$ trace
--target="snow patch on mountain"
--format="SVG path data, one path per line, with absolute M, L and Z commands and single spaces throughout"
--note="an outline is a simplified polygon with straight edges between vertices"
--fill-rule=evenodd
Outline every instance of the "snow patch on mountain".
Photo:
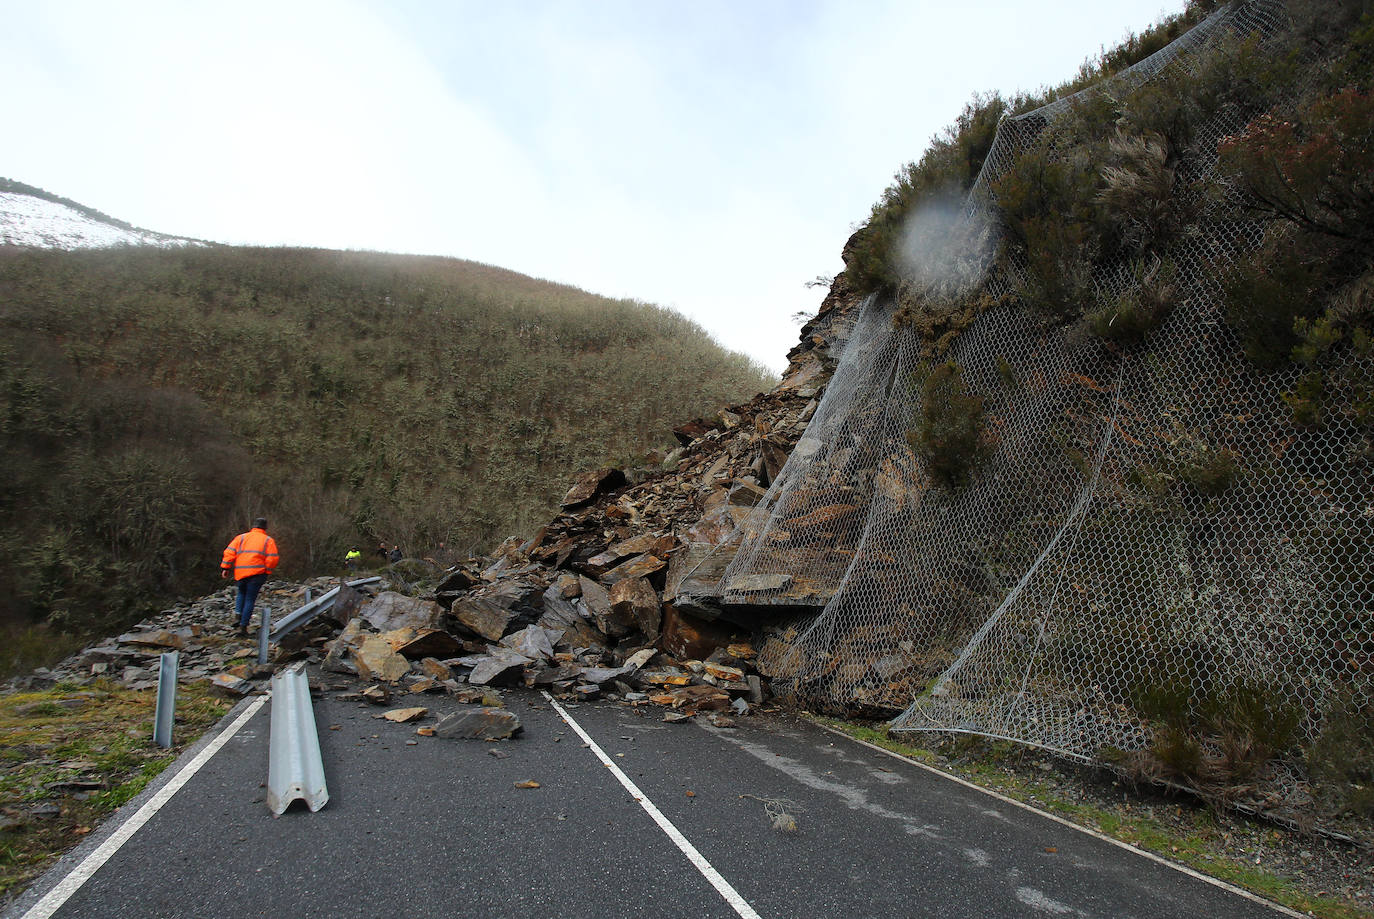
M 0 245 L 64 249 L 99 248 L 126 245 L 147 245 L 160 246 L 205 245 L 198 241 L 142 230 L 120 227 L 94 218 L 67 205 L 21 193 L 0 192 Z

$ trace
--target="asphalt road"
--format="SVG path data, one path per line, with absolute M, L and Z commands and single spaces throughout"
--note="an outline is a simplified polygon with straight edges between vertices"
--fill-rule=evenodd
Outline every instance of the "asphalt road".
M 336 698 L 332 691 L 314 705 L 331 801 L 314 815 L 299 804 L 275 819 L 264 804 L 270 704 L 264 706 L 52 914 L 61 919 L 139 917 L 598 917 L 789 917 L 1276 917 L 1279 911 L 802 721 L 771 717 L 740 718 L 735 729 L 661 722 L 662 710 L 594 702 L 566 710 L 746 905 L 732 905 L 548 702 L 537 693 L 507 693 L 507 704 L 525 723 L 520 738 L 491 742 L 418 737 L 414 727 L 376 719 L 382 709 Z M 34 905 L 157 790 L 150 787 L 12 905 L 5 918 L 35 917 Z M 446 698 L 424 697 L 435 715 L 459 706 Z M 170 782 L 194 750 L 163 774 Z M 539 782 L 537 790 L 515 787 L 524 779 Z

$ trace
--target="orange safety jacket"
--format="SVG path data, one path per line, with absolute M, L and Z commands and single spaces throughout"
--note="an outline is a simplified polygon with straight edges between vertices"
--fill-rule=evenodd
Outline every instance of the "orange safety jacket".
M 239 535 L 224 549 L 221 568 L 233 572 L 236 581 L 255 575 L 271 572 L 279 563 L 279 555 L 275 541 L 262 528 L 255 528 Z

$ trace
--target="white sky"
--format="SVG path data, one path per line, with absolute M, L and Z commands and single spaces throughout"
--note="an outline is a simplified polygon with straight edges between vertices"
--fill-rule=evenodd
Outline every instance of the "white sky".
M 975 92 L 1031 90 L 1070 79 L 1085 58 L 1183 7 L 1183 0 L 1063 0 L 1055 4 L 1004 0 L 622 0 L 262 0 L 146 2 L 0 0 L 0 85 L 8 86 L 0 173 L 157 231 L 230 243 L 303 245 L 448 255 L 481 261 L 604 294 L 668 305 L 692 317 L 724 344 L 778 370 L 798 338 L 793 313 L 816 310 L 824 291 L 804 283 L 842 270 L 841 246 L 904 163 L 914 160 Z

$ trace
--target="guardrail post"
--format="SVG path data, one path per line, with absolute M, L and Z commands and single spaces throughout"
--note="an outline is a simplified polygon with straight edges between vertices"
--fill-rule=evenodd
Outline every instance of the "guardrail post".
M 171 651 L 160 654 L 159 674 L 153 740 L 157 746 L 166 749 L 171 747 L 176 694 L 177 674 L 179 662 L 179 651 Z
M 264 604 L 260 606 L 260 625 L 258 641 L 258 658 L 257 662 L 259 666 L 266 666 L 268 660 L 271 629 L 271 616 L 269 608 Z

